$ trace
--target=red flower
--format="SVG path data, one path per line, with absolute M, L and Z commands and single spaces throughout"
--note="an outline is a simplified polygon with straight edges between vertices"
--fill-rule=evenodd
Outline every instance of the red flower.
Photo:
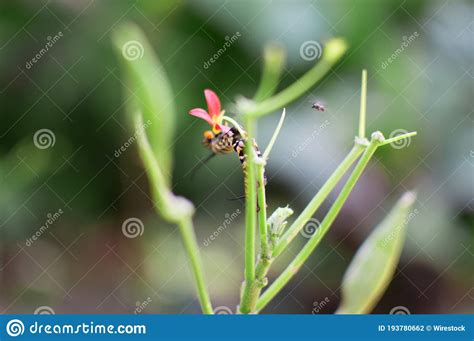
M 195 108 L 190 110 L 189 114 L 200 118 L 204 120 L 210 124 L 214 133 L 216 134 L 222 131 L 226 132 L 230 129 L 222 123 L 222 118 L 224 115 L 224 110 L 221 111 L 221 105 L 220 101 L 218 97 L 212 90 L 206 89 L 204 92 L 208 108 L 208 111 L 201 108 Z

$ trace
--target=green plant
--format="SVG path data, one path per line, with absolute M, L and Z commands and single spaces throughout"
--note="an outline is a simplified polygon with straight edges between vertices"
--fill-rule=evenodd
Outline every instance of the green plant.
M 284 65 L 284 50 L 278 46 L 271 45 L 265 50 L 262 80 L 254 99 L 239 98 L 236 103 L 237 118 L 242 119 L 246 137 L 245 151 L 247 163 L 246 181 L 245 252 L 245 271 L 239 309 L 241 313 L 259 313 L 291 279 L 313 252 L 328 231 L 364 170 L 379 147 L 413 136 L 414 132 L 387 139 L 379 132 L 374 132 L 368 141 L 365 134 L 366 111 L 366 91 L 367 73 L 363 71 L 358 135 L 352 149 L 315 196 L 289 227 L 286 220 L 294 213 L 289 207 L 279 208 L 267 218 L 264 174 L 266 161 L 283 122 L 285 114 L 284 106 L 297 99 L 317 83 L 345 53 L 348 45 L 341 39 L 331 39 L 325 46 L 322 57 L 315 66 L 289 87 L 274 95 Z M 139 150 L 151 183 L 151 189 L 158 213 L 166 220 L 178 225 L 191 263 L 203 312 L 209 314 L 213 312 L 206 286 L 192 220 L 194 207 L 187 199 L 174 195 L 171 190 L 171 173 L 172 161 L 170 149 L 173 129 L 174 99 L 162 67 L 140 30 L 136 26 L 128 25 L 117 30 L 114 36 L 114 44 L 122 57 L 127 83 L 127 92 L 136 94 L 129 102 L 129 112 L 139 136 L 138 140 Z M 414 201 L 414 193 L 408 193 L 403 196 L 384 221 L 363 244 L 343 280 L 343 301 L 338 313 L 358 313 L 370 311 L 387 286 L 398 261 L 403 243 L 407 216 Z M 268 285 L 267 273 L 273 262 L 283 252 L 357 160 L 355 167 L 318 229 L 285 269 L 262 294 L 262 289 Z M 257 156 L 251 142 L 255 135 L 258 118 L 283 108 L 282 117 L 268 146 L 261 157 Z M 131 42 L 137 43 L 144 51 L 143 56 L 137 60 L 124 56 L 124 47 Z M 153 123 L 153 133 L 143 131 L 142 116 Z M 225 116 L 219 117 L 219 124 L 224 120 L 242 130 L 236 120 Z M 259 246 L 257 254 L 257 235 Z

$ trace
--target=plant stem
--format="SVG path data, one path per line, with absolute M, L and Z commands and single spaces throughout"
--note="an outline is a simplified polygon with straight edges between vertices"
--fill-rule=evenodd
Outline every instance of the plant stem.
M 280 239 L 273 251 L 273 257 L 276 257 L 282 253 L 288 245 L 298 234 L 307 222 L 314 214 L 331 192 L 347 171 L 362 153 L 365 147 L 356 143 L 352 149 L 342 162 L 332 174 L 329 178 L 299 216 L 297 218 Z
M 322 57 L 315 66 L 294 83 L 275 95 L 261 102 L 253 103 L 247 108 L 243 108 L 242 112 L 250 116 L 256 117 L 265 115 L 281 108 L 300 97 L 320 80 L 324 77 L 324 76 L 341 57 L 347 49 L 347 45 L 343 39 L 336 38 L 329 41 L 326 45 L 323 51 Z
M 247 115 L 246 118 L 246 126 L 248 137 L 245 146 L 245 151 L 247 164 L 246 179 L 245 183 L 246 209 L 245 248 L 245 280 L 243 284 L 243 287 L 240 306 L 240 311 L 243 313 L 247 313 L 251 312 L 250 307 L 253 305 L 256 298 L 251 295 L 252 289 L 255 283 L 255 239 L 256 227 L 257 191 L 255 168 L 255 154 L 252 140 L 255 135 L 255 120 Z
M 410 132 L 405 134 L 404 134 L 393 137 L 394 138 L 387 139 L 380 145 L 383 145 L 389 144 L 408 138 L 417 135 L 417 132 Z
M 363 69 L 365 70 L 362 70 L 361 93 L 360 105 L 359 126 L 359 132 L 358 134 L 359 138 L 365 138 L 366 118 L 366 111 L 367 89 L 367 70 Z
M 223 120 L 228 122 L 232 124 L 239 132 L 244 138 L 246 136 L 246 132 L 245 131 L 240 125 L 237 121 L 227 116 L 223 116 Z
M 207 314 L 214 314 L 205 283 L 202 264 L 192 222 L 192 217 L 194 210 L 193 205 L 184 198 L 175 196 L 167 187 L 161 170 L 143 128 L 141 113 L 137 113 L 134 119 L 135 127 L 138 137 L 137 141 L 140 155 L 148 175 L 155 207 L 158 212 L 165 220 L 177 224 L 180 230 L 183 240 L 184 245 L 191 263 L 192 270 L 196 284 L 200 304 L 203 312 Z
M 319 227 L 303 248 L 283 272 L 267 290 L 262 295 L 257 302 L 256 311 L 262 310 L 280 291 L 292 278 L 312 253 L 328 230 L 340 211 L 342 207 L 355 185 L 360 176 L 383 139 L 382 133 L 373 133 L 371 141 L 337 198 Z
M 268 160 L 269 155 L 278 136 L 284 121 L 286 114 L 286 110 L 287 109 L 283 108 L 283 111 L 277 126 L 265 150 L 262 156 L 262 157 L 265 161 Z
M 258 223 L 260 235 L 260 241 L 261 249 L 260 247 L 261 258 L 269 258 L 268 236 L 267 225 L 266 199 L 265 186 L 265 164 L 264 160 L 259 160 L 256 166 L 257 176 L 257 190 L 258 212 Z
M 197 241 L 194 232 L 192 221 L 190 218 L 184 218 L 178 223 L 185 247 L 188 253 L 190 259 L 194 277 L 197 287 L 198 295 L 200 303 L 203 313 L 208 314 L 213 314 L 213 310 L 207 290 L 204 279 L 202 262 L 199 254 Z

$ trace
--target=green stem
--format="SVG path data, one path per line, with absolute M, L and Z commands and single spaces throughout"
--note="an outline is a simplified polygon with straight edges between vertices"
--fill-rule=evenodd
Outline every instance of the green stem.
M 143 127 L 141 114 L 138 113 L 135 117 L 135 127 L 138 133 L 138 138 L 137 142 L 140 156 L 143 162 L 149 178 L 153 198 L 156 209 L 161 216 L 168 221 L 177 224 L 180 230 L 183 240 L 184 245 L 191 263 L 192 270 L 196 284 L 200 304 L 204 313 L 209 314 L 213 314 L 213 310 L 205 283 L 202 264 L 192 222 L 192 217 L 194 210 L 193 205 L 184 198 L 176 196 L 168 189 L 160 167 L 155 157 L 155 155 L 150 145 Z
M 262 157 L 265 161 L 268 160 L 269 155 L 278 136 L 284 121 L 286 114 L 286 110 L 287 109 L 283 108 L 283 111 L 277 126 L 262 156 Z
M 259 160 L 256 166 L 258 180 L 257 181 L 257 190 L 258 212 L 258 223 L 260 235 L 261 254 L 261 258 L 269 258 L 269 253 L 267 227 L 266 197 L 265 188 L 265 164 L 264 160 Z
M 298 234 L 307 222 L 314 214 L 331 192 L 347 171 L 363 152 L 364 146 L 356 143 L 350 152 L 325 183 L 298 217 L 279 240 L 273 251 L 273 256 L 276 257 L 282 253 L 288 245 Z
M 322 57 L 315 66 L 294 83 L 275 95 L 261 102 L 243 104 L 243 107 L 241 111 L 250 116 L 256 117 L 265 115 L 286 106 L 289 103 L 295 100 L 301 96 L 323 78 L 324 76 L 342 56 L 348 48 L 345 41 L 339 38 L 336 38 L 329 41 L 326 45 L 323 51 Z
M 257 312 L 263 309 L 281 290 L 292 278 L 312 253 L 328 230 L 340 211 L 360 176 L 383 139 L 383 136 L 379 132 L 372 134 L 372 139 L 358 163 L 337 198 L 319 227 L 303 248 L 283 272 L 267 290 L 263 294 L 258 300 L 256 308 Z
M 223 117 L 222 117 L 224 121 L 226 121 L 230 123 L 238 130 L 241 135 L 241 136 L 245 137 L 246 136 L 246 132 L 245 131 L 240 125 L 237 121 L 229 117 L 224 115 Z
M 207 290 L 205 283 L 203 272 L 203 267 L 201 259 L 199 253 L 198 244 L 194 232 L 192 221 L 190 218 L 184 218 L 178 223 L 184 244 L 191 262 L 191 265 L 197 288 L 198 295 L 202 310 L 206 314 L 213 314 L 213 310 Z
M 381 144 L 384 145 L 394 143 L 401 140 L 417 135 L 417 132 L 410 132 L 408 133 L 396 136 L 392 138 L 388 139 L 387 139 Z
M 255 120 L 247 115 L 245 124 L 247 129 L 248 137 L 245 146 L 245 151 L 247 163 L 245 197 L 246 195 L 246 217 L 245 240 L 245 280 L 243 284 L 243 288 L 240 307 L 240 311 L 243 313 L 251 313 L 251 306 L 253 305 L 256 298 L 251 295 L 255 280 L 255 237 L 256 229 L 257 189 L 255 169 L 255 154 L 253 146 L 253 138 L 255 135 Z

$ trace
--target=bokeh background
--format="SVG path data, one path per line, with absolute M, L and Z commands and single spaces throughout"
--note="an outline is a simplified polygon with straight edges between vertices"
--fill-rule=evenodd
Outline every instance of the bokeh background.
M 321 43 L 334 36 L 344 37 L 351 46 L 347 54 L 311 93 L 287 107 L 287 119 L 267 167 L 269 210 L 288 204 L 297 212 L 302 209 L 349 150 L 356 132 L 362 68 L 368 69 L 368 131 L 381 130 L 387 137 L 396 130 L 418 131 L 418 135 L 401 146 L 380 148 L 325 240 L 302 270 L 266 309 L 264 313 L 333 313 L 339 303 L 341 277 L 359 245 L 405 190 L 416 189 L 418 196 L 401 260 L 390 286 L 373 312 L 388 313 L 395 307 L 403 307 L 412 313 L 472 313 L 474 309 L 473 246 L 473 55 L 473 3 L 468 1 L 253 1 L 104 1 L 84 0 L 30 1 L 1 2 L 0 9 L 0 310 L 4 313 L 31 313 L 35 311 L 68 313 L 200 313 L 186 259 L 176 227 L 162 222 L 153 209 L 147 181 L 134 143 L 118 156 L 113 154 L 134 134 L 125 112 L 122 72 L 110 36 L 119 25 L 133 21 L 145 32 L 167 72 L 176 98 L 178 129 L 173 147 L 175 157 L 174 190 L 196 203 L 195 225 L 214 305 L 235 311 L 243 274 L 243 203 L 226 199 L 243 195 L 241 168 L 235 154 L 214 158 L 191 179 L 189 173 L 208 152 L 200 145 L 205 123 L 187 116 L 189 108 L 205 106 L 203 88 L 210 88 L 217 92 L 228 109 L 238 94 L 251 97 L 258 86 L 264 44 L 275 40 L 285 47 L 288 54 L 280 89 L 293 82 L 316 62 L 302 59 L 299 48 L 310 39 Z M 278 112 L 260 121 L 258 143 L 265 146 L 280 116 Z M 135 217 L 144 223 L 143 235 L 128 239 L 122 232 L 122 222 Z M 271 281 L 307 239 L 300 235 L 270 273 Z M 240 37 L 208 68 L 203 65 L 238 31 Z M 40 129 L 47 129 L 52 139 L 48 148 L 38 148 L 33 139 Z M 204 242 L 230 215 L 233 222 L 211 243 Z M 416 31 L 416 38 L 389 62 L 388 58 Z M 316 99 L 327 105 L 324 114 L 313 111 L 310 102 Z M 55 43 L 38 61 L 28 64 L 46 44 Z M 314 217 L 320 220 L 333 199 L 333 195 Z M 38 240 L 28 240 L 40 231 Z

